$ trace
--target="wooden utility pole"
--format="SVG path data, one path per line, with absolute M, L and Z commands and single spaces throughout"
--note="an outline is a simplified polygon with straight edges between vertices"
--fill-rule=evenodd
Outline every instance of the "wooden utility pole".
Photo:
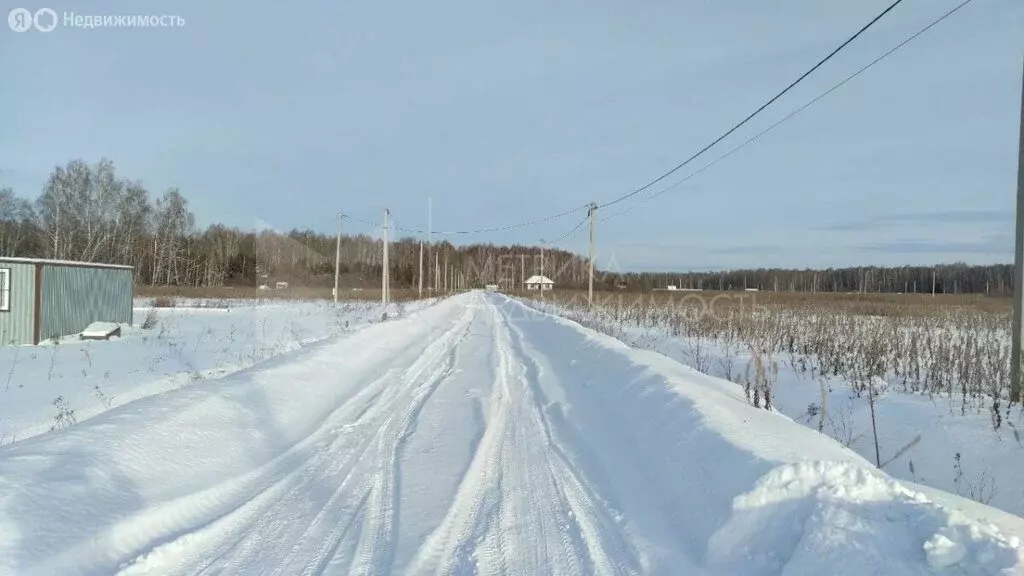
M 383 231 L 383 245 L 382 268 L 382 304 L 386 305 L 388 302 L 388 291 L 389 281 L 388 274 L 389 262 L 388 239 L 388 224 L 389 210 L 385 209 Z
M 521 280 L 519 288 L 520 291 L 525 289 L 525 255 L 521 253 Z
M 342 223 L 343 219 L 343 213 L 339 213 L 339 225 L 336 246 L 336 255 L 333 298 L 334 304 L 338 304 L 339 294 L 340 259 L 341 251 Z
M 543 280 L 544 276 L 544 258 L 545 254 L 544 241 L 545 240 L 541 239 L 541 250 L 540 271 L 541 281 L 539 285 L 540 295 L 542 300 L 544 297 L 544 284 Z
M 1022 93 L 1020 137 L 1018 145 L 1018 180 L 1016 214 L 1015 264 L 1013 280 L 1014 284 L 1014 308 L 1012 332 L 1011 369 L 1011 381 L 1010 402 L 1022 402 L 1022 368 L 1021 364 L 1022 340 L 1022 330 L 1024 322 L 1024 260 L 1024 84 L 1022 84 Z
M 595 220 L 595 216 L 597 208 L 597 204 L 592 202 L 590 205 L 589 214 L 590 223 L 589 256 L 589 272 L 588 295 L 588 306 L 592 305 L 593 301 L 594 260 L 594 242 Z
M 434 279 L 434 289 L 435 293 L 439 291 L 440 287 L 440 276 L 439 253 L 435 250 L 435 256 Z
M 543 276 L 544 274 L 544 265 L 545 249 L 543 244 L 543 240 L 542 239 L 540 266 L 540 275 Z
M 418 297 L 422 299 L 423 293 L 423 275 L 424 271 L 423 260 L 423 255 L 424 245 L 422 241 L 420 242 L 419 259 L 419 270 L 418 293 Z
M 428 235 L 427 242 L 428 250 L 433 250 L 432 235 L 432 197 L 428 196 Z M 429 268 L 429 252 L 427 253 L 428 266 Z M 436 283 L 436 269 L 435 272 L 435 278 L 434 282 Z M 434 292 L 436 292 L 436 288 L 435 286 Z
M 934 267 L 933 266 L 932 283 L 932 297 L 935 297 L 936 293 L 936 271 Z

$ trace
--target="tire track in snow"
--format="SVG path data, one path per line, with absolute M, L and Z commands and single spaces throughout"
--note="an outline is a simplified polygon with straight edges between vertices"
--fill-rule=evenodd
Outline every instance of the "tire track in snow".
M 258 488 L 238 497 L 235 486 L 213 488 L 224 492 L 206 496 L 222 509 L 226 498 L 234 503 L 230 510 L 174 536 L 139 557 L 122 572 L 127 574 L 159 568 L 162 572 L 245 571 L 260 566 L 260 573 L 320 573 L 339 561 L 337 554 L 352 560 L 352 573 L 386 573 L 393 553 L 393 531 L 395 524 L 395 468 L 400 445 L 425 402 L 452 370 L 454 350 L 465 336 L 476 311 L 469 309 L 446 331 L 430 343 L 405 370 L 391 370 L 368 385 L 331 414 L 320 428 L 271 463 L 251 473 Z M 318 511 L 309 510 L 311 503 L 308 495 L 323 491 L 323 484 L 335 486 Z M 204 508 L 192 496 L 189 503 L 183 503 L 193 516 L 202 517 Z M 358 528 L 358 539 L 346 550 L 341 546 L 353 533 L 353 528 Z M 293 543 L 289 550 L 281 550 L 282 543 Z M 395 382 L 395 372 L 401 372 L 400 382 Z
M 425 382 L 414 391 L 409 410 L 403 412 L 393 436 L 378 437 L 378 447 L 381 454 L 379 461 L 383 466 L 377 466 L 371 494 L 371 506 L 374 513 L 369 516 L 369 527 L 363 529 L 355 561 L 348 573 L 357 575 L 385 573 L 390 569 L 394 556 L 395 527 L 399 524 L 398 517 L 399 510 L 397 497 L 399 480 L 398 467 L 399 456 L 427 400 L 451 374 L 454 369 L 456 348 L 466 338 L 475 310 L 467 313 L 468 319 L 452 343 L 436 342 L 430 346 L 437 346 L 436 358 L 427 358 L 426 354 L 416 361 L 424 363 L 409 379 L 418 380 L 426 373 Z
M 522 360 L 523 348 L 514 344 L 507 319 L 491 303 L 487 303 L 493 318 L 493 335 L 498 364 L 487 427 L 446 516 L 421 547 L 409 567 L 410 574 L 456 574 L 477 573 L 528 574 L 547 573 L 570 574 L 628 574 L 637 572 L 631 566 L 610 559 L 629 547 L 608 532 L 615 530 L 601 504 L 575 475 L 552 438 L 530 379 L 536 377 Z
M 525 381 L 530 387 L 533 406 L 540 418 L 547 444 L 550 448 L 548 462 L 553 477 L 564 501 L 570 508 L 572 520 L 579 534 L 578 543 L 584 547 L 595 564 L 587 568 L 587 573 L 604 574 L 639 574 L 643 571 L 636 549 L 628 540 L 619 521 L 620 513 L 612 509 L 580 472 L 585 469 L 558 438 L 557 423 L 551 421 L 549 413 L 550 401 L 542 389 L 543 369 L 535 356 L 543 353 L 534 349 L 527 351 L 526 338 L 522 330 L 509 321 L 506 310 L 501 313 L 511 334 L 515 336 L 511 343 L 518 357 L 523 359 L 526 375 Z

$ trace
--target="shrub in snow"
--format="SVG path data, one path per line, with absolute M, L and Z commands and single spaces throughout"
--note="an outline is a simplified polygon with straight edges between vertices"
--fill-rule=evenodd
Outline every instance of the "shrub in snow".
M 142 329 L 146 330 L 150 330 L 158 324 L 159 320 L 159 316 L 156 306 L 148 310 L 146 314 L 145 318 L 141 326 Z
M 986 505 L 990 503 L 996 492 L 995 480 L 989 474 L 987 470 L 982 472 L 980 477 L 973 481 L 967 478 L 964 471 L 961 460 L 961 455 L 958 451 L 954 457 L 954 484 L 958 495 L 971 498 L 971 499 Z
M 54 417 L 54 424 L 51 428 L 51 431 L 65 429 L 77 423 L 74 410 L 72 410 L 63 396 L 58 396 L 51 404 L 57 409 L 57 413 Z
M 153 299 L 151 306 L 154 308 L 172 308 L 177 306 L 177 302 L 174 298 L 170 297 L 162 296 Z

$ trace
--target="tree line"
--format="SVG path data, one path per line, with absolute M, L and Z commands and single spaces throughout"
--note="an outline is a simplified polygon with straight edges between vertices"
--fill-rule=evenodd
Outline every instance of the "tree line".
M 77 159 L 53 169 L 38 197 L 33 200 L 17 196 L 11 188 L 0 189 L 0 256 L 40 258 L 133 265 L 138 284 L 169 286 L 256 286 L 282 281 L 309 286 L 331 286 L 334 280 L 337 235 L 309 230 L 275 231 L 250 231 L 215 223 L 199 230 L 184 194 L 173 187 L 154 197 L 141 182 L 119 177 L 111 160 L 104 159 L 93 165 Z M 443 240 L 425 246 L 425 285 L 443 287 L 454 284 L 454 277 L 460 270 L 470 281 L 511 282 L 510 270 L 502 264 L 501 254 L 514 253 L 519 260 L 521 255 L 541 253 L 535 247 L 500 247 L 482 244 L 457 246 Z M 344 234 L 340 241 L 340 279 L 342 286 L 377 286 L 382 274 L 382 240 L 368 234 Z M 402 238 L 389 242 L 390 279 L 397 288 L 418 285 L 420 241 L 414 238 Z M 550 270 L 568 270 L 570 262 L 578 277 L 586 260 L 564 250 L 547 250 L 545 259 Z
M 256 286 L 282 280 L 304 286 L 331 286 L 334 279 L 336 235 L 309 230 L 275 231 L 248 231 L 215 223 L 199 230 L 184 194 L 172 187 L 155 196 L 139 181 L 119 177 L 111 160 L 104 159 L 93 165 L 78 159 L 54 168 L 38 197 L 32 200 L 17 196 L 10 188 L 0 189 L 0 256 L 30 257 L 133 265 L 138 284 L 169 286 Z M 1012 291 L 1012 265 L 972 266 L 958 263 L 929 267 L 861 267 L 820 270 L 765 269 L 691 273 L 631 273 L 596 271 L 595 288 L 640 291 L 668 287 L 714 290 L 756 289 L 782 291 L 892 292 L 984 293 L 1006 294 Z M 471 287 L 497 283 L 507 290 L 519 286 L 524 279 L 541 273 L 555 280 L 559 288 L 586 288 L 588 277 L 587 258 L 563 249 L 539 246 L 478 244 L 456 246 L 446 240 L 423 245 L 425 288 L 453 286 L 455 276 L 461 274 Z M 342 286 L 377 286 L 382 275 L 382 241 L 368 234 L 344 234 L 340 242 L 340 279 Z M 395 287 L 415 287 L 419 281 L 420 239 L 402 238 L 389 243 L 390 278 Z
M 785 269 L 771 268 L 734 270 L 714 272 L 609 274 L 604 279 L 605 288 L 617 287 L 630 289 L 647 290 L 674 286 L 679 289 L 736 290 L 754 289 L 764 291 L 888 293 L 985 294 L 1003 296 L 1013 294 L 1013 266 L 1009 264 L 969 265 L 964 262 L 931 266 L 909 266 L 889 267 L 867 266 L 821 269 Z

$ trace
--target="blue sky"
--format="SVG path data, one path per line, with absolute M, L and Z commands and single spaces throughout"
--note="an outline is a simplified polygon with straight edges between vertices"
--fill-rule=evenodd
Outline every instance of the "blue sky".
M 332 230 L 338 210 L 376 220 L 386 205 L 406 227 L 427 227 L 427 198 L 433 198 L 434 229 L 468 229 L 509 224 L 616 197 L 661 174 L 757 107 L 884 8 L 889 1 L 823 2 L 816 0 L 494 1 L 362 2 L 313 0 L 294 7 L 265 2 L 47 0 L 47 5 L 22 1 L 0 7 L 50 8 L 82 14 L 174 14 L 185 18 L 183 28 L 57 29 L 49 33 L 0 31 L 0 185 L 34 198 L 53 166 L 74 159 L 112 159 L 123 176 L 140 179 L 155 193 L 177 185 L 190 201 L 199 223 Z M 1024 28 L 1024 1 L 976 0 L 959 13 L 767 136 L 676 189 L 597 226 L 599 260 L 630 270 L 925 263 L 956 260 L 984 263 L 1011 260 Z M 791 111 L 955 5 L 957 0 L 909 0 L 771 109 L 706 156 L 707 161 Z M 561 236 L 584 215 L 581 211 L 556 222 L 456 240 L 532 243 Z M 564 245 L 582 252 L 587 238 L 583 228 Z

